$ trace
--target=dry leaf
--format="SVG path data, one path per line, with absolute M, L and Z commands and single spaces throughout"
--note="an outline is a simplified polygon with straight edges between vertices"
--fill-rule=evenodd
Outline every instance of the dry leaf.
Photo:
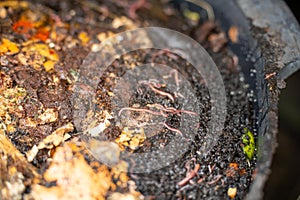
M 117 29 L 121 27 L 121 26 L 125 26 L 129 29 L 133 29 L 137 27 L 136 26 L 134 22 L 130 19 L 124 16 L 120 16 L 122 17 L 118 17 L 114 18 L 114 19 L 112 23 L 112 27 L 115 29 Z
M 16 43 L 12 42 L 9 40 L 5 38 L 2 38 L 2 42 L 0 46 L 0 55 L 6 54 L 11 55 L 19 52 L 20 51 L 19 48 L 18 48 Z
M 97 173 L 93 171 L 93 170 L 84 159 L 83 155 L 78 155 L 74 156 L 71 148 L 67 145 L 57 148 L 53 157 L 53 160 L 50 166 L 47 170 L 44 175 L 45 180 L 49 182 L 56 181 L 56 186 L 51 187 L 47 188 L 43 186 L 39 185 L 34 185 L 32 189 L 31 196 L 35 199 L 45 199 L 46 196 L 52 199 L 68 200 L 75 199 L 79 198 L 83 200 L 104 200 L 107 192 L 111 184 L 111 176 L 109 171 L 106 166 L 101 165 Z
M 90 39 L 86 32 L 80 32 L 78 36 L 79 40 L 81 41 L 82 45 L 86 45 L 89 41 Z
M 237 188 L 235 187 L 233 188 L 229 188 L 227 194 L 231 199 L 235 198 L 237 192 Z
M 74 127 L 72 123 L 69 123 L 57 129 L 40 142 L 36 148 L 36 145 L 35 145 L 26 153 L 27 159 L 30 162 L 32 162 L 38 152 L 37 149 L 39 150 L 42 149 L 51 149 L 56 146 L 57 146 L 71 137 L 68 133 L 74 130 Z
M 237 43 L 238 41 L 238 34 L 239 36 L 238 28 L 235 26 L 231 26 L 228 31 L 228 35 L 230 39 L 233 43 Z
M 49 108 L 45 110 L 43 114 L 42 112 L 42 114 L 38 116 L 38 119 L 42 120 L 41 121 L 40 125 L 41 124 L 49 123 L 57 121 L 58 117 L 58 113 L 55 109 L 51 108 L 50 110 Z
M 74 130 L 74 127 L 72 123 L 69 123 L 57 129 L 50 135 L 46 137 L 43 141 L 39 143 L 38 147 L 39 149 L 43 149 L 45 148 L 50 149 L 54 147 L 52 146 L 57 146 L 64 141 L 70 138 L 71 137 L 69 134 L 65 134 Z
M 3 1 L 5 2 L 0 2 L 0 7 L 6 7 L 17 8 L 21 7 L 23 8 L 27 8 L 28 6 L 28 2 L 24 1 Z
M 141 128 L 134 128 L 124 127 L 121 134 L 120 135 L 115 141 L 120 145 L 128 146 L 130 149 L 134 150 L 143 145 L 144 140 L 145 142 L 146 136 L 144 132 L 144 129 L 140 127 Z
M 56 61 L 60 60 L 59 59 L 59 57 L 55 50 L 51 49 L 45 44 L 41 44 L 37 43 L 39 44 L 32 44 L 23 48 L 22 51 L 25 52 L 36 52 L 38 53 L 49 60 Z

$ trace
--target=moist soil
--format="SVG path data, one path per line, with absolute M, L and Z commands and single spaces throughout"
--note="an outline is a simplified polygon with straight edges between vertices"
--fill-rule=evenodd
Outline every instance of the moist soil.
M 145 4 L 141 1 L 43 1 L 38 1 L 42 6 L 33 1 L 30 8 L 17 8 L 11 9 L 5 6 L 7 16 L 2 24 L 5 28 L 1 29 L 1 38 L 7 38 L 15 43 L 20 44 L 30 40 L 37 32 L 24 30 L 24 26 L 18 29 L 11 27 L 22 17 L 27 9 L 36 12 L 31 19 L 45 17 L 43 26 L 55 29 L 56 37 L 43 33 L 45 37 L 37 37 L 42 44 L 52 45 L 59 57 L 52 70 L 35 67 L 34 60 L 39 59 L 30 54 L 25 66 L 17 54 L 3 54 L 1 62 L 1 85 L 8 79 L 11 88 L 19 86 L 26 89 L 26 97 L 16 104 L 22 106 L 22 115 L 11 114 L 13 119 L 16 123 L 13 131 L 6 131 L 6 135 L 19 151 L 24 154 L 58 128 L 70 122 L 73 123 L 72 90 L 83 61 L 96 43 L 101 42 L 101 32 L 106 37 L 110 34 L 118 33 L 136 27 L 158 26 L 168 28 L 185 34 L 191 37 L 202 45 L 214 60 L 222 76 L 226 91 L 227 103 L 227 115 L 223 130 L 216 144 L 207 155 L 203 156 L 196 153 L 205 142 L 204 139 L 208 129 L 208 123 L 211 118 L 210 96 L 203 77 L 191 70 L 191 64 L 179 55 L 170 52 L 171 50 L 158 50 L 152 49 L 135 51 L 125 54 L 118 58 L 110 65 L 99 79 L 99 83 L 95 92 L 97 101 L 96 114 L 105 111 L 112 113 L 116 105 L 112 105 L 110 100 L 119 79 L 134 66 L 152 62 L 166 65 L 178 70 L 187 79 L 194 89 L 199 105 L 198 125 L 196 135 L 190 138 L 189 133 L 172 131 L 180 126 L 180 115 L 173 113 L 164 118 L 165 122 L 170 128 L 165 127 L 153 136 L 145 137 L 136 148 L 132 148 L 128 145 L 120 144 L 124 150 L 135 153 L 150 152 L 168 145 L 176 135 L 191 140 L 190 149 L 168 166 L 150 173 L 134 173 L 135 166 L 140 164 L 129 159 L 123 158 L 129 164 L 127 176 L 136 184 L 136 189 L 146 199 L 229 199 L 229 189 L 236 189 L 236 193 L 231 198 L 242 199 L 247 193 L 255 173 L 256 155 L 252 159 L 248 159 L 243 150 L 244 145 L 242 139 L 246 128 L 252 131 L 255 137 L 255 113 L 252 111 L 255 103 L 249 90 L 249 85 L 245 82 L 239 66 L 237 56 L 232 53 L 227 45 L 231 41 L 227 34 L 220 27 L 221 21 L 208 21 L 206 17 L 201 15 L 199 20 L 195 20 L 174 8 L 174 5 L 165 1 L 150 1 Z M 130 98 L 128 107 L 144 107 L 150 104 L 158 104 L 164 107 L 172 107 L 180 111 L 182 106 L 173 90 L 167 84 L 158 89 L 173 96 L 174 100 L 167 96 L 159 95 L 147 85 L 140 84 Z M 38 123 L 32 126 L 26 126 L 28 118 L 35 119 L 42 109 L 54 109 L 58 112 L 57 120 L 50 123 Z M 54 151 L 40 150 L 31 163 L 38 169 L 38 173 L 43 174 L 51 163 L 50 159 Z M 112 119 L 109 127 L 102 131 L 110 141 L 115 141 L 123 132 L 116 119 Z M 114 19 L 125 15 L 127 20 L 124 25 L 112 26 Z M 74 129 L 69 140 L 73 141 L 80 137 L 79 130 Z M 31 185 L 27 184 L 23 195 L 29 194 L 31 190 Z M 144 117 L 142 112 L 132 112 L 135 118 Z M 85 159 L 89 163 L 96 160 L 89 155 L 85 155 Z M 44 180 L 42 184 L 48 188 L 55 184 Z M 192 177 L 184 181 L 190 174 L 194 173 Z M 89 38 L 86 43 L 84 38 Z

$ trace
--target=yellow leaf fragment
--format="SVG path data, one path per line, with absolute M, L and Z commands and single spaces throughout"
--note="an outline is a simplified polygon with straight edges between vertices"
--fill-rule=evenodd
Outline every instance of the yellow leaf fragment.
M 37 147 L 35 146 L 34 146 L 26 153 L 27 157 L 27 159 L 30 163 L 34 159 L 40 149 L 51 149 L 56 146 L 57 146 L 71 137 L 68 133 L 74 130 L 74 127 L 72 123 L 69 123 L 57 129 L 40 142 Z
M 55 61 L 59 61 L 59 57 L 55 50 L 51 49 L 45 44 L 41 44 L 37 43 L 39 44 L 34 44 L 27 46 L 22 49 L 22 51 L 27 52 L 36 52 L 38 53 L 49 60 Z
M 237 188 L 235 187 L 233 188 L 229 188 L 227 192 L 227 194 L 231 199 L 235 198 L 235 197 L 237 193 Z
M 143 128 L 136 128 L 124 127 L 121 134 L 120 135 L 115 141 L 120 145 L 128 146 L 130 149 L 134 150 L 143 145 L 144 140 L 145 142 L 146 136 Z
M 46 72 L 49 72 L 54 70 L 54 67 L 56 62 L 54 61 L 49 60 L 44 63 L 43 64 L 44 67 Z
M 82 31 L 82 32 L 79 33 L 78 37 L 82 44 L 82 45 L 86 45 L 90 39 L 87 33 Z
M 7 126 L 7 130 L 10 134 L 11 133 L 16 131 L 16 129 L 12 124 L 8 124 Z
M 186 9 L 183 11 L 183 15 L 190 20 L 198 22 L 200 19 L 200 14 L 198 12 L 194 12 L 188 9 Z
M 18 48 L 16 43 L 12 42 L 9 40 L 5 38 L 2 39 L 2 44 L 0 46 L 0 55 L 6 54 L 11 55 L 19 52 L 20 51 L 19 48 Z
M 6 7 L 17 8 L 21 7 L 23 8 L 27 8 L 28 6 L 28 2 L 24 1 L 3 1 L 5 2 L 0 2 L 0 7 Z

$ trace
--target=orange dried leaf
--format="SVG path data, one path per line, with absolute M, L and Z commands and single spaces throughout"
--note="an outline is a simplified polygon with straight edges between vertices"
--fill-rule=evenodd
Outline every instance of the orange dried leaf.
M 78 36 L 78 37 L 83 45 L 86 45 L 90 39 L 86 32 L 80 32 Z
M 238 34 L 239 36 L 238 28 L 235 26 L 231 26 L 228 31 L 228 34 L 230 39 L 233 43 L 237 43 L 238 41 Z
M 230 196 L 228 197 L 232 199 L 235 198 L 237 192 L 237 188 L 235 187 L 233 188 L 229 188 L 227 192 L 227 195 Z
M 241 169 L 239 172 L 239 173 L 241 176 L 246 174 L 246 170 L 245 169 Z
M 18 48 L 16 43 L 12 42 L 9 40 L 5 38 L 2 39 L 2 44 L 0 46 L 0 55 L 5 54 L 5 53 L 10 55 L 13 54 L 18 53 L 20 51 L 19 48 Z
M 38 29 L 36 34 L 31 38 L 35 39 L 38 39 L 44 42 L 49 38 L 50 33 L 48 29 L 48 28 L 43 27 Z
M 21 34 L 25 34 L 29 32 L 30 30 L 34 28 L 33 22 L 32 24 L 30 21 L 20 20 L 16 22 L 15 22 L 12 27 L 12 29 L 16 32 Z
M 230 162 L 229 167 L 235 169 L 233 170 L 238 170 L 238 164 L 236 163 L 231 163 Z

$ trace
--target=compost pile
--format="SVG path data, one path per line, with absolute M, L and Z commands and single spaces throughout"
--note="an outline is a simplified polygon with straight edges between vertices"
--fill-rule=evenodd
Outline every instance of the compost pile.
M 185 6 L 178 8 L 168 1 L 116 1 L 61 1 L 20 2 L 9 1 L 0 3 L 1 40 L 0 47 L 1 62 L 0 73 L 0 199 L 7 199 L 95 199 L 212 199 L 221 198 L 242 199 L 246 194 L 255 175 L 256 156 L 254 152 L 255 124 L 255 113 L 252 112 L 255 100 L 241 72 L 237 56 L 230 51 L 227 44 L 238 42 L 238 27 L 233 26 L 226 32 L 220 28 L 220 22 L 210 18 L 212 13 L 204 8 L 202 13 L 197 13 Z M 227 103 L 227 114 L 224 128 L 215 146 L 206 156 L 199 155 L 198 151 L 204 143 L 204 139 L 207 132 L 211 106 L 209 93 L 203 77 L 193 72 L 188 62 L 178 54 L 173 53 L 170 49 L 160 50 L 150 49 L 133 51 L 115 59 L 99 79 L 96 90 L 81 85 L 81 90 L 96 94 L 96 108 L 91 115 L 95 117 L 94 124 L 101 123 L 106 126 L 101 132 L 108 140 L 93 140 L 88 145 L 82 136 L 82 130 L 78 130 L 74 123 L 74 113 L 76 109 L 72 103 L 72 95 L 84 60 L 91 51 L 96 51 L 104 40 L 120 32 L 136 28 L 154 26 L 168 28 L 190 36 L 204 47 L 213 59 L 222 75 L 226 91 Z M 134 169 L 139 164 L 129 159 L 117 157 L 124 151 L 133 153 L 148 152 L 165 147 L 177 135 L 191 141 L 189 150 L 164 168 L 148 173 L 134 173 Z M 118 113 L 113 113 L 114 107 L 109 99 L 114 98 L 116 103 L 123 98 L 114 93 L 118 81 L 128 70 L 132 70 L 144 63 L 156 63 L 170 66 L 173 70 L 155 71 L 151 74 L 141 73 L 141 80 L 135 93 L 129 98 L 128 107 L 120 108 Z M 169 86 L 147 77 L 156 75 L 172 81 L 174 85 L 184 85 L 178 73 L 188 76 L 200 106 L 197 112 L 181 108 L 179 99 L 193 94 L 185 93 L 175 93 Z M 180 115 L 197 117 L 197 135 L 191 138 L 179 128 Z M 108 158 L 115 164 L 112 168 L 105 165 L 87 149 L 87 145 L 93 150 L 101 152 L 117 147 L 121 150 Z M 148 136 L 139 125 L 147 119 L 152 119 L 155 114 L 163 119 L 159 129 L 147 124 L 156 134 Z M 136 120 L 126 121 L 129 114 Z

